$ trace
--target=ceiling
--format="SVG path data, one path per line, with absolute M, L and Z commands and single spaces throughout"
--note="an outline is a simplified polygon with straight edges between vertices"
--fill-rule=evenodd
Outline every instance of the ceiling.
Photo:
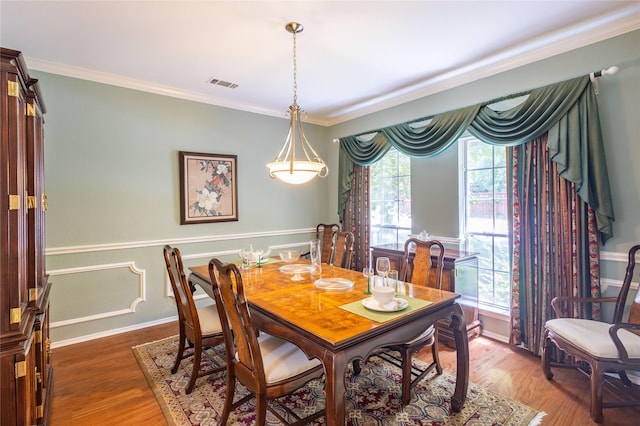
M 309 114 L 307 121 L 327 126 L 406 102 L 640 28 L 640 1 L 304 1 L 10 1 L 0 0 L 0 46 L 22 51 L 31 69 L 39 70 L 284 118 L 293 98 L 293 37 L 284 27 L 292 20 L 302 23 L 305 30 L 297 35 L 297 102 Z M 213 78 L 239 85 L 233 89 L 208 82 Z

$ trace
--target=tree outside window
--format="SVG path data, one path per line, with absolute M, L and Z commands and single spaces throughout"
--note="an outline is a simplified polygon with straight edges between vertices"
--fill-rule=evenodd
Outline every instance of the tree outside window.
M 463 137 L 459 141 L 462 152 L 461 180 L 464 184 L 462 194 L 461 228 L 469 251 L 477 253 L 479 264 L 479 302 L 506 310 L 510 307 L 510 261 L 506 174 L 506 147 L 488 145 L 473 137 Z
M 411 195 L 410 158 L 396 150 L 391 148 L 383 158 L 371 166 L 370 187 L 371 246 L 377 246 L 392 243 L 404 244 L 411 231 Z

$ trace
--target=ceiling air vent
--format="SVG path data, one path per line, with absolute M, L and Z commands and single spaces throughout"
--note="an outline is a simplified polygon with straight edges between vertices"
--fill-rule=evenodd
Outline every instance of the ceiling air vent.
M 232 89 L 238 88 L 238 84 L 233 83 L 226 81 L 220 80 L 215 78 L 211 78 L 208 82 L 214 85 L 220 86 Z

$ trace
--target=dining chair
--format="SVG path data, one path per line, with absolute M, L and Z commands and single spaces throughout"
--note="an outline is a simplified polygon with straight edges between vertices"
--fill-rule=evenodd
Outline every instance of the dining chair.
M 640 406 L 640 402 L 637 397 L 633 400 L 610 402 L 603 402 L 604 373 L 617 373 L 623 383 L 628 389 L 628 395 L 640 395 L 640 387 L 629 380 L 626 370 L 640 371 L 640 292 L 637 286 L 631 291 L 633 276 L 640 245 L 635 245 L 629 250 L 626 271 L 618 297 L 585 298 L 562 296 L 555 297 L 551 303 L 557 318 L 546 321 L 542 349 L 542 370 L 548 380 L 553 378 L 551 357 L 552 343 L 567 355 L 575 357 L 588 365 L 588 369 L 582 364 L 560 365 L 554 363 L 554 366 L 571 367 L 578 369 L 590 377 L 590 415 L 597 424 L 603 421 L 603 408 L 609 408 L 629 406 Z M 607 303 L 614 302 L 615 306 L 612 324 L 594 320 L 567 317 L 574 311 L 574 304 Z
M 354 236 L 352 232 L 339 231 L 334 233 L 332 244 L 331 257 L 329 263 L 331 265 L 349 269 L 351 269 L 351 265 L 354 245 Z
M 275 399 L 292 393 L 313 379 L 322 378 L 324 371 L 321 362 L 316 358 L 311 359 L 296 345 L 286 340 L 264 333 L 258 333 L 252 323 L 248 303 L 245 297 L 242 276 L 235 264 L 225 264 L 214 258 L 209 263 L 209 272 L 218 312 L 222 325 L 226 351 L 226 398 L 220 424 L 226 424 L 231 411 L 254 396 L 256 400 L 256 419 L 255 424 L 260 426 L 265 424 L 267 409 L 286 425 L 288 421 L 279 413 L 271 407 L 268 401 L 278 404 L 297 421 L 293 424 L 303 424 L 325 415 L 325 409 L 317 410 L 307 417 L 301 418 L 282 402 Z M 236 382 L 237 380 L 251 392 L 237 401 L 233 402 Z
M 223 371 L 225 367 L 219 366 L 201 370 L 201 363 L 203 352 L 206 356 L 205 348 L 215 346 L 224 342 L 221 325 L 216 307 L 212 305 L 197 309 L 190 289 L 185 276 L 180 249 L 165 245 L 163 251 L 167 270 L 177 306 L 179 326 L 179 346 L 175 361 L 171 370 L 172 374 L 176 373 L 183 359 L 193 357 L 193 366 L 185 393 L 190 394 L 194 388 L 197 378 Z
M 374 354 L 388 362 L 402 369 L 402 403 L 407 406 L 411 399 L 411 389 L 435 368 L 438 376 L 443 372 L 439 359 L 437 343 L 438 339 L 436 324 L 430 326 L 417 337 L 408 342 L 386 346 Z M 442 243 L 436 240 L 423 241 L 415 238 L 410 238 L 405 242 L 403 258 L 399 275 L 403 281 L 418 285 L 441 289 L 444 253 L 445 249 Z M 419 368 L 413 364 L 413 354 L 424 348 L 431 346 L 432 362 L 425 368 Z M 360 372 L 359 361 L 353 361 L 354 375 Z
M 321 239 L 321 263 L 329 264 L 331 260 L 333 248 L 333 244 L 334 234 L 342 229 L 339 224 L 318 224 L 316 228 L 316 239 Z

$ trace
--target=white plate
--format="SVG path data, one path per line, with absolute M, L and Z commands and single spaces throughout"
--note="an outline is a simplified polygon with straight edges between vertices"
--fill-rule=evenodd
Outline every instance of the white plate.
M 362 305 L 366 308 L 374 311 L 387 312 L 394 312 L 402 310 L 408 307 L 408 301 L 404 299 L 395 297 L 389 302 L 381 306 L 373 297 L 370 297 L 361 301 Z
M 325 290 L 343 290 L 353 288 L 354 282 L 350 280 L 343 278 L 322 278 L 324 279 L 319 279 L 314 282 L 314 287 Z
M 306 273 L 311 272 L 313 266 L 309 264 L 289 264 L 279 267 L 279 271 L 284 273 L 295 274 Z

